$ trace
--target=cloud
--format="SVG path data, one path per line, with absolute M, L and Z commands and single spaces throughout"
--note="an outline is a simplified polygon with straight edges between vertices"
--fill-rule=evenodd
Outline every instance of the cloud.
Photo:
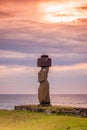
M 1 20 L 0 21 L 1 26 L 0 27 L 0 50 L 5 50 L 4 55 L 2 55 L 2 59 L 0 56 L 0 61 L 5 64 L 7 61 L 7 64 L 21 64 L 22 66 L 22 63 L 27 65 L 29 63 L 30 66 L 32 62 L 34 66 L 35 61 L 34 63 L 28 55 L 28 54 L 32 55 L 33 54 L 34 59 L 38 57 L 38 55 L 42 54 L 47 53 L 45 54 L 51 55 L 54 60 L 54 64 L 56 65 L 61 64 L 59 65 L 73 64 L 82 63 L 87 61 L 86 59 L 87 49 L 87 43 L 86 45 L 87 40 L 86 33 L 87 29 L 85 25 L 87 20 L 85 18 L 84 21 L 85 24 L 78 24 L 78 22 L 69 24 L 64 24 L 59 23 L 55 24 L 41 23 L 41 21 L 39 13 L 36 5 L 33 7 L 35 10 L 31 9 L 32 6 L 25 3 L 19 2 L 20 3 L 24 5 L 22 6 L 18 6 L 17 3 L 19 1 L 15 1 L 16 6 L 11 5 L 13 6 L 10 8 L 10 12 L 15 12 L 14 15 L 14 17 L 4 18 Z M 72 1 L 73 5 L 71 3 L 71 6 L 80 7 L 81 6 L 83 1 L 80 2 L 76 1 Z M 81 23 L 83 23 L 82 19 L 77 20 Z M 8 8 L 11 1 L 6 2 L 8 3 L 9 2 L 8 6 L 5 6 Z M 65 1 L 62 1 L 67 4 L 66 0 Z M 1 9 L 6 12 L 4 8 Z M 32 12 L 34 15 L 32 18 Z M 6 4 L 4 1 L 3 6 L 4 7 L 4 3 Z M 7 12 L 8 13 L 9 13 L 8 9 Z M 5 51 L 9 51 L 8 53 Z M 28 63 L 28 59 L 30 59 L 29 61 Z M 61 3 L 61 0 L 60 2 L 57 3 Z M 31 1 L 26 1 L 29 2 Z M 34 56 L 36 56 L 37 54 L 37 57 Z M 12 52 L 13 50 L 13 54 Z M 56 56 L 57 54 L 57 58 Z M 62 54 L 62 58 L 61 56 Z M 8 58 L 8 62 L 7 60 Z
M 37 73 L 40 69 L 40 67 L 34 67 L 22 66 L 16 65 L 10 66 L 12 65 L 8 66 L 4 65 L 0 65 L 0 76 L 5 75 L 3 76 L 8 75 L 13 75 L 18 74 L 16 75 L 20 74 L 20 75 L 25 73 L 26 75 L 26 73 L 30 74 L 33 73 Z M 50 73 L 52 74 L 53 73 L 57 74 L 55 73 L 62 72 L 66 72 L 66 73 L 70 71 L 73 72 L 79 71 L 77 72 L 81 71 L 86 73 L 84 74 L 87 74 L 87 63 L 79 63 L 81 64 L 77 64 L 66 66 L 52 66 L 50 69 Z
M 8 66 L 13 65 L 13 66 L 16 65 L 24 66 L 24 64 L 27 68 L 27 66 L 31 66 L 34 67 L 32 66 L 36 67 L 37 65 L 37 60 L 39 56 L 40 58 L 40 55 L 38 54 L 30 53 L 26 53 L 14 51 L 0 50 L 0 64 L 3 65 L 10 65 Z
M 87 5 L 85 5 L 83 6 L 79 7 L 76 9 L 87 10 Z
M 61 72 L 65 72 L 72 71 L 73 72 L 74 71 L 78 71 L 82 70 L 82 71 L 86 72 L 87 75 L 87 63 L 79 63 L 81 64 L 77 64 L 66 66 L 55 66 L 51 68 L 51 71 L 54 71 L 59 72 L 57 71 Z
M 0 0 L 0 83 L 2 87 L 0 87 L 0 93 L 15 93 L 25 93 L 31 92 L 29 93 L 35 92 L 36 94 L 38 84 L 37 79 L 37 74 L 40 69 L 37 65 L 37 59 L 43 54 L 48 54 L 51 59 L 52 57 L 52 66 L 50 69 L 49 77 L 51 84 L 51 89 L 53 93 L 57 92 L 62 93 L 62 92 L 67 93 L 67 89 L 69 93 L 81 93 L 80 91 L 81 89 L 84 94 L 83 89 L 86 90 L 87 82 L 86 83 L 87 71 L 87 35 L 87 30 L 86 23 L 87 25 L 86 6 L 86 2 L 82 0 L 78 1 L 79 0 L 61 0 L 63 1 L 55 0 L 56 1 L 51 0 L 51 4 L 54 1 L 59 8 L 61 4 L 65 6 L 66 10 L 61 15 L 57 12 L 53 12 L 56 17 L 65 16 L 69 17 L 69 15 L 78 17 L 78 20 L 68 23 L 49 23 L 42 20 L 43 13 L 41 13 L 39 9 L 39 4 L 43 1 L 39 0 L 26 0 Z M 49 7 L 49 1 L 45 0 L 48 4 Z M 25 91 L 26 88 L 26 92 Z
M 7 63 L 12 64 L 21 64 L 22 66 L 22 63 L 28 65 L 26 64 L 32 65 L 32 62 L 34 66 L 34 64 L 39 55 L 44 53 L 52 56 L 53 60 L 53 64 L 57 65 L 59 64 L 61 65 L 66 64 L 64 65 L 75 64 L 85 62 L 87 62 L 86 54 L 87 52 L 87 47 L 86 40 L 87 42 L 86 32 L 86 28 L 84 25 L 80 26 L 72 25 L 38 25 L 38 29 L 37 26 L 37 24 L 35 24 L 30 27 L 30 25 L 29 24 L 29 28 L 25 27 L 10 29 L 2 30 L 2 32 L 0 32 L 0 49 L 2 50 L 9 51 L 9 56 L 7 52 L 4 52 L 4 55 L 2 55 L 3 60 L 2 58 L 0 61 L 5 64 L 7 62 Z M 33 54 L 34 59 L 33 57 L 32 61 L 31 58 L 27 56 L 30 55 Z M 6 55 L 8 56 L 8 63 L 7 60 Z M 11 56 L 13 56 L 13 59 L 11 59 Z M 11 55 L 10 57 L 10 53 L 11 51 Z M 24 55 L 24 58 L 20 58 L 23 57 Z M 18 58 L 15 57 L 18 56 Z M 13 54 L 12 52 L 13 50 Z M 62 54 L 62 58 L 61 56 Z M 31 62 L 28 62 L 29 61 Z
M 77 93 L 81 94 L 82 93 L 86 93 L 87 91 L 86 87 L 87 85 L 87 79 L 86 81 L 87 73 L 87 63 L 84 63 L 80 64 L 65 66 L 52 66 L 50 69 L 49 73 L 48 80 L 50 83 L 50 91 L 51 95 L 53 93 Z M 38 77 L 37 73 L 40 71 L 40 67 L 35 67 L 17 66 L 6 66 L 0 65 L 0 82 L 1 86 L 0 89 L 0 93 L 37 93 L 38 85 L 39 85 L 37 81 Z
M 26 53 L 20 53 L 12 52 L 14 53 L 8 52 L 10 53 L 6 53 L 3 55 L 1 54 L 0 60 L 0 64 L 3 65 L 10 65 L 8 66 L 13 65 L 17 65 L 24 66 L 24 64 L 27 68 L 29 66 L 33 67 L 36 67 L 37 65 L 37 60 L 40 56 L 42 54 L 37 53 L 39 54 L 35 53 L 37 54 L 33 53 L 28 53 L 30 54 Z M 66 66 L 82 63 L 86 63 L 87 61 L 86 54 L 85 56 L 81 54 L 65 53 L 67 54 L 57 53 L 59 54 L 52 53 L 54 54 L 50 53 L 49 54 L 47 53 L 48 54 L 51 59 L 52 57 L 52 66 L 56 66 L 54 65 L 59 66 L 59 65 L 61 66 L 65 65 Z
M 17 58 L 19 59 L 24 58 L 32 58 L 33 59 L 35 55 L 33 53 L 29 54 L 27 53 L 17 52 L 5 50 L 0 50 L 0 58 L 10 58 L 8 59 L 12 58 L 16 59 L 14 58 L 18 59 Z M 38 56 L 37 53 L 36 55 Z
M 1 94 L 4 93 L 11 93 L 9 94 L 16 93 L 14 94 L 21 93 L 37 93 L 37 85 L 38 87 L 37 82 L 38 84 L 37 79 L 37 71 L 38 73 L 37 69 L 39 69 L 34 67 L 18 66 L 10 66 L 12 65 L 8 66 L 0 65 L 0 84 L 1 84 L 0 88 L 0 92 Z
M 12 13 L 8 11 L 9 12 L 4 11 L 0 11 L 0 18 L 8 17 L 12 17 L 14 15 Z
M 34 67 L 18 66 L 16 65 L 11 66 L 10 64 L 10 66 L 0 65 L 0 77 L 3 77 L 8 75 L 9 76 L 14 75 L 12 76 L 20 75 L 20 77 L 23 73 L 23 75 L 26 74 L 30 74 L 31 75 L 33 73 L 38 72 L 38 68 Z

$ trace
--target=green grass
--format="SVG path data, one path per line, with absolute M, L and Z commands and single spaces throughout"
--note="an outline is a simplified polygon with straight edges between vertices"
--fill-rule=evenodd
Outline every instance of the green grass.
M 87 130 L 87 118 L 82 118 L 78 117 L 68 116 L 52 114 L 48 115 L 44 113 L 31 112 L 25 111 L 12 111 L 0 110 L 0 130 Z

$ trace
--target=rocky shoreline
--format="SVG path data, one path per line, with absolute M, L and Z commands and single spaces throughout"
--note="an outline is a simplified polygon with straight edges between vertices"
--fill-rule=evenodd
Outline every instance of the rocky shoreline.
M 48 106 L 34 105 L 22 105 L 18 106 L 14 106 L 14 110 L 23 110 L 33 112 L 43 112 L 47 114 L 51 114 L 66 115 L 70 115 L 82 117 L 87 117 L 87 108 L 78 108 L 68 107 L 54 106 Z

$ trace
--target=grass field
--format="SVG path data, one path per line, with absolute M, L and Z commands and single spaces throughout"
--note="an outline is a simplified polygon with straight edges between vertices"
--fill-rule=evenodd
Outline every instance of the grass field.
M 68 116 L 52 114 L 48 115 L 44 113 L 31 112 L 25 111 L 14 111 L 0 110 L 0 130 L 87 130 L 87 118 L 82 118 L 78 117 Z

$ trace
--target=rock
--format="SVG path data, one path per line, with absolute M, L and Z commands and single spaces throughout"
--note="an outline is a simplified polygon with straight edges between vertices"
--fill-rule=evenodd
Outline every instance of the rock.
M 52 114 L 52 111 L 47 109 L 46 108 L 45 113 L 49 115 Z

